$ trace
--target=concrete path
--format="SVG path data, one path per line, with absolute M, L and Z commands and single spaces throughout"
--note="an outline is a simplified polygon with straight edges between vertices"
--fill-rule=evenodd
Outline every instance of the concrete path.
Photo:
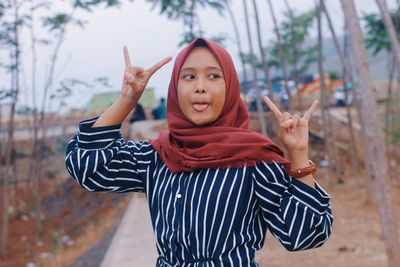
M 143 193 L 134 193 L 131 201 L 125 213 L 117 231 L 114 236 L 101 265 L 101 267 L 154 267 L 156 263 L 157 255 L 156 247 L 146 198 Z
M 158 256 L 148 207 L 146 198 L 144 193 L 134 193 L 132 199 L 114 236 L 101 265 L 101 267 L 154 267 Z M 166 128 L 166 120 L 153 121 L 149 120 L 146 121 L 139 121 L 127 126 L 126 130 L 129 134 L 129 139 L 138 140 L 157 138 L 159 131 Z

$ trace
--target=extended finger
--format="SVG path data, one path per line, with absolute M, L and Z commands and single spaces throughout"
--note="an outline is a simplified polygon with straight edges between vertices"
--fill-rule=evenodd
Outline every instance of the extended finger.
M 147 70 L 149 74 L 149 76 L 153 75 L 154 73 L 170 61 L 172 60 L 172 57 L 170 56 L 168 57 L 167 57 L 162 60 Z
M 265 96 L 263 98 L 265 102 L 270 109 L 273 113 L 276 118 L 277 118 L 279 122 L 280 121 L 282 120 L 282 114 L 277 106 L 273 103 L 269 97 Z
M 314 101 L 311 106 L 307 111 L 303 117 L 303 119 L 307 120 L 308 122 L 314 112 L 317 108 L 319 104 L 318 100 L 314 100 Z
M 123 49 L 125 63 L 125 67 L 128 68 L 132 67 L 131 66 L 130 58 L 128 50 L 126 46 L 124 46 Z

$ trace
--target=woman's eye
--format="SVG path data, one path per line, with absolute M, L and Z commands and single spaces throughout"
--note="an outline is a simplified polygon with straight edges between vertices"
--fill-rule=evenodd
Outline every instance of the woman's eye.
M 220 75 L 216 74 L 211 74 L 208 76 L 212 79 L 216 79 L 222 77 Z
M 194 75 L 190 74 L 185 74 L 187 75 L 183 75 L 183 79 L 188 80 L 193 80 L 194 79 Z

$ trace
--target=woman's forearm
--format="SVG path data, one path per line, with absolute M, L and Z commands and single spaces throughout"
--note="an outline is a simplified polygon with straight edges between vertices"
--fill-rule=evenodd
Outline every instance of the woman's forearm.
M 303 150 L 299 151 L 288 151 L 288 154 L 290 162 L 291 168 L 292 170 L 302 168 L 309 166 L 309 163 L 308 150 Z M 309 185 L 313 187 L 315 187 L 314 180 L 314 178 L 312 174 L 310 174 L 300 178 L 296 178 L 296 179 Z
M 125 97 L 124 96 L 120 96 L 110 107 L 106 109 L 96 121 L 93 125 L 92 127 L 108 126 L 113 125 L 120 124 L 124 121 L 127 116 L 136 105 L 138 101 L 138 99 L 134 99 Z

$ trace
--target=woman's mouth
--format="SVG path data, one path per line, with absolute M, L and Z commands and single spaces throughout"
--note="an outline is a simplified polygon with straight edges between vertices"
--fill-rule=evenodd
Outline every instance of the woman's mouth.
M 205 110 L 206 110 L 209 105 L 210 104 L 204 103 L 195 103 L 194 105 L 193 103 L 193 107 L 197 112 L 201 112 Z

